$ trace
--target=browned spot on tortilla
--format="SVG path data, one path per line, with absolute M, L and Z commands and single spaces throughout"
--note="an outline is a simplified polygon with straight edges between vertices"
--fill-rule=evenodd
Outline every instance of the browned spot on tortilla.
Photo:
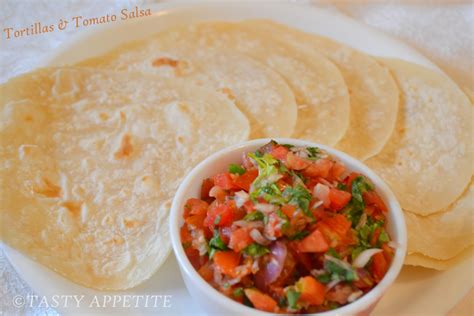
M 230 98 L 228 99 L 234 100 L 236 99 L 235 96 L 230 88 L 224 87 L 225 88 L 221 88 L 220 91 L 225 94 Z
M 124 226 L 127 228 L 133 228 L 137 227 L 141 225 L 141 222 L 137 220 L 130 220 L 124 219 Z
M 33 191 L 38 194 L 43 195 L 50 198 L 55 198 L 60 197 L 61 193 L 61 187 L 56 185 L 46 178 L 42 178 L 42 182 L 41 185 L 33 187 Z
M 126 116 L 124 112 L 122 111 L 120 111 L 120 117 L 123 123 L 124 122 L 126 121 Z
M 154 60 L 153 59 L 152 66 L 155 67 L 168 66 L 173 67 L 173 68 L 178 66 L 178 62 L 180 61 L 174 59 L 165 57 L 161 57 Z
M 33 117 L 30 115 L 25 115 L 24 120 L 28 122 L 29 122 L 33 121 Z
M 183 76 L 188 68 L 189 68 L 189 66 L 188 62 L 184 61 L 177 60 L 170 58 L 166 57 L 163 57 L 153 60 L 152 65 L 154 67 L 168 66 L 174 68 L 176 76 Z
M 99 114 L 100 119 L 104 120 L 104 121 L 108 119 L 109 117 L 110 116 L 106 113 L 102 112 Z
M 78 216 L 79 215 L 81 210 L 82 202 L 78 201 L 66 201 L 61 204 L 61 205 L 67 208 L 74 216 Z
M 177 139 L 180 144 L 183 144 L 184 142 L 184 137 L 180 136 L 179 135 Z
M 132 154 L 133 150 L 133 147 L 131 141 L 131 137 L 129 134 L 125 134 L 122 138 L 121 144 L 119 149 L 114 155 L 115 159 L 129 158 Z
M 107 244 L 122 245 L 124 243 L 124 239 L 122 237 L 118 236 L 114 236 L 113 238 L 105 242 Z

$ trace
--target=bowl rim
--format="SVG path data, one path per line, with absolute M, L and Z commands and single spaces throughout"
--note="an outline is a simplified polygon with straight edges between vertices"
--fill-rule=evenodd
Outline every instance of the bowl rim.
M 197 287 L 220 304 L 232 306 L 232 310 L 237 311 L 243 314 L 252 313 L 256 315 L 269 315 L 270 313 L 258 310 L 237 302 L 224 295 L 214 288 L 201 277 L 191 264 L 185 253 L 180 240 L 180 229 L 179 222 L 183 212 L 178 206 L 184 204 L 184 200 L 190 197 L 185 195 L 189 185 L 193 182 L 203 168 L 237 151 L 243 152 L 247 149 L 260 147 L 273 140 L 281 144 L 291 144 L 297 146 L 310 146 L 319 147 L 330 155 L 346 164 L 352 165 L 359 169 L 363 170 L 363 174 L 371 180 L 378 191 L 383 193 L 384 201 L 388 205 L 389 212 L 393 214 L 393 230 L 397 237 L 397 248 L 391 264 L 382 281 L 367 293 L 353 302 L 336 309 L 324 312 L 309 314 L 323 316 L 358 313 L 367 309 L 374 305 L 395 280 L 400 272 L 406 255 L 407 241 L 406 227 L 403 212 L 395 196 L 388 186 L 378 175 L 362 162 L 341 151 L 328 146 L 309 141 L 291 138 L 277 138 L 263 138 L 247 141 L 224 148 L 212 154 L 198 164 L 185 176 L 173 198 L 169 222 L 172 248 L 182 272 L 184 271 Z

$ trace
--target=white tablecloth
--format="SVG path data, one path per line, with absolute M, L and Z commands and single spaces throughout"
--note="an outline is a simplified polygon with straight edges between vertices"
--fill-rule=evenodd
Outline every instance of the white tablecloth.
M 474 6 L 468 1 L 464 4 L 436 4 L 426 1 L 422 4 L 415 4 L 412 0 L 398 2 L 390 1 L 385 4 L 375 3 L 375 1 L 360 1 L 355 4 L 345 1 L 312 1 L 312 5 L 322 6 L 330 10 L 336 10 L 403 40 L 416 48 L 437 64 L 462 87 L 474 90 Z M 11 77 L 35 68 L 43 56 L 57 47 L 77 30 L 72 29 L 7 40 L 4 28 L 12 28 L 28 27 L 37 21 L 46 25 L 56 23 L 62 18 L 69 18 L 73 16 L 97 16 L 118 12 L 124 8 L 132 8 L 136 5 L 143 7 L 158 1 L 148 0 L 105 0 L 101 1 L 87 0 L 2 0 L 0 8 L 0 19 L 2 34 L 0 42 L 0 83 Z M 30 314 L 35 315 L 53 315 L 57 314 L 53 309 L 24 307 L 19 309 L 13 306 L 12 301 L 16 295 L 24 296 L 33 294 L 31 290 L 16 272 L 0 249 L 0 315 Z

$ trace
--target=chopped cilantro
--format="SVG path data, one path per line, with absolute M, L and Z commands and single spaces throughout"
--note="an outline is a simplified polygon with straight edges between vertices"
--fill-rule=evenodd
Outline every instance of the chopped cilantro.
M 302 231 L 300 231 L 289 237 L 287 238 L 290 240 L 300 240 L 302 239 L 308 235 L 309 235 L 309 232 L 304 230 Z
M 327 272 L 331 274 L 331 280 L 335 280 L 346 281 L 350 282 L 355 280 L 357 279 L 357 275 L 354 270 L 350 269 L 346 269 L 346 268 L 330 260 L 325 260 L 324 264 L 324 268 Z
M 308 157 L 311 159 L 316 159 L 318 158 L 318 154 L 321 152 L 319 148 L 315 147 L 306 147 L 306 151 L 308 152 Z
M 366 178 L 362 176 L 358 176 L 353 180 L 351 189 L 352 197 L 348 205 L 344 208 L 343 212 L 352 223 L 352 226 L 355 227 L 358 223 L 363 212 L 365 208 L 365 205 L 362 194 L 367 191 L 373 190 L 373 186 L 370 184 Z
M 237 297 L 238 298 L 243 296 L 244 294 L 244 289 L 241 287 L 237 287 L 239 288 L 234 289 L 232 293 L 234 297 Z
M 245 214 L 244 220 L 249 221 L 254 221 L 263 220 L 264 216 L 262 212 L 258 211 L 254 211 L 250 213 L 246 215 Z
M 344 192 L 347 188 L 348 187 L 344 184 L 339 182 L 339 184 L 338 182 L 336 188 L 340 190 L 344 190 Z
M 297 304 L 297 302 L 299 298 L 301 295 L 301 293 L 297 291 L 292 288 L 291 288 L 286 291 L 286 296 L 288 303 L 289 308 L 293 310 L 297 310 L 298 309 Z
M 382 229 L 380 234 L 378 240 L 380 243 L 385 243 L 390 241 L 390 239 L 388 235 L 385 230 L 386 229 Z
M 246 254 L 253 257 L 259 257 L 266 254 L 270 252 L 270 251 L 268 248 L 256 243 L 253 243 L 251 244 L 242 250 L 245 254 Z
M 226 250 L 228 249 L 226 245 L 221 238 L 218 229 L 216 229 L 214 230 L 214 234 L 213 236 L 209 242 L 209 249 L 210 247 L 209 257 L 212 258 L 216 250 Z
M 230 164 L 228 169 L 230 173 L 235 174 L 243 175 L 246 171 L 246 169 L 236 164 Z
M 282 223 L 282 230 L 284 230 L 288 229 L 290 224 L 288 216 L 281 211 L 281 209 L 278 209 L 276 212 L 277 216 L 283 220 Z
M 309 209 L 309 205 L 312 197 L 310 193 L 306 188 L 301 185 L 298 185 L 294 187 L 287 187 L 284 191 L 282 195 L 288 199 L 288 203 L 294 205 L 298 206 L 303 212 L 307 216 L 313 217 L 313 216 Z
M 326 253 L 327 254 L 332 257 L 339 259 L 340 259 L 340 256 L 339 255 L 334 248 L 329 248 Z
M 319 275 L 315 278 L 322 283 L 326 284 L 330 282 L 331 282 L 331 273 L 326 273 Z
M 281 145 L 289 149 L 290 149 L 294 147 L 294 145 L 288 144 L 283 144 Z

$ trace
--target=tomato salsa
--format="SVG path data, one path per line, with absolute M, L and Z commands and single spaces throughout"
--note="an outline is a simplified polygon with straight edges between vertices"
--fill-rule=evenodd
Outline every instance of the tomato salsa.
M 184 223 L 180 231 L 182 244 L 189 260 L 202 278 L 223 294 L 236 301 L 263 311 L 282 313 L 312 313 L 331 310 L 355 301 L 373 288 L 383 278 L 391 263 L 394 252 L 390 238 L 385 228 L 387 208 L 369 180 L 362 174 L 351 172 L 341 163 L 317 147 L 301 147 L 278 143 L 272 141 L 254 152 L 244 153 L 240 164 L 231 164 L 226 172 L 219 173 L 203 181 L 200 198 L 189 198 L 184 207 Z

